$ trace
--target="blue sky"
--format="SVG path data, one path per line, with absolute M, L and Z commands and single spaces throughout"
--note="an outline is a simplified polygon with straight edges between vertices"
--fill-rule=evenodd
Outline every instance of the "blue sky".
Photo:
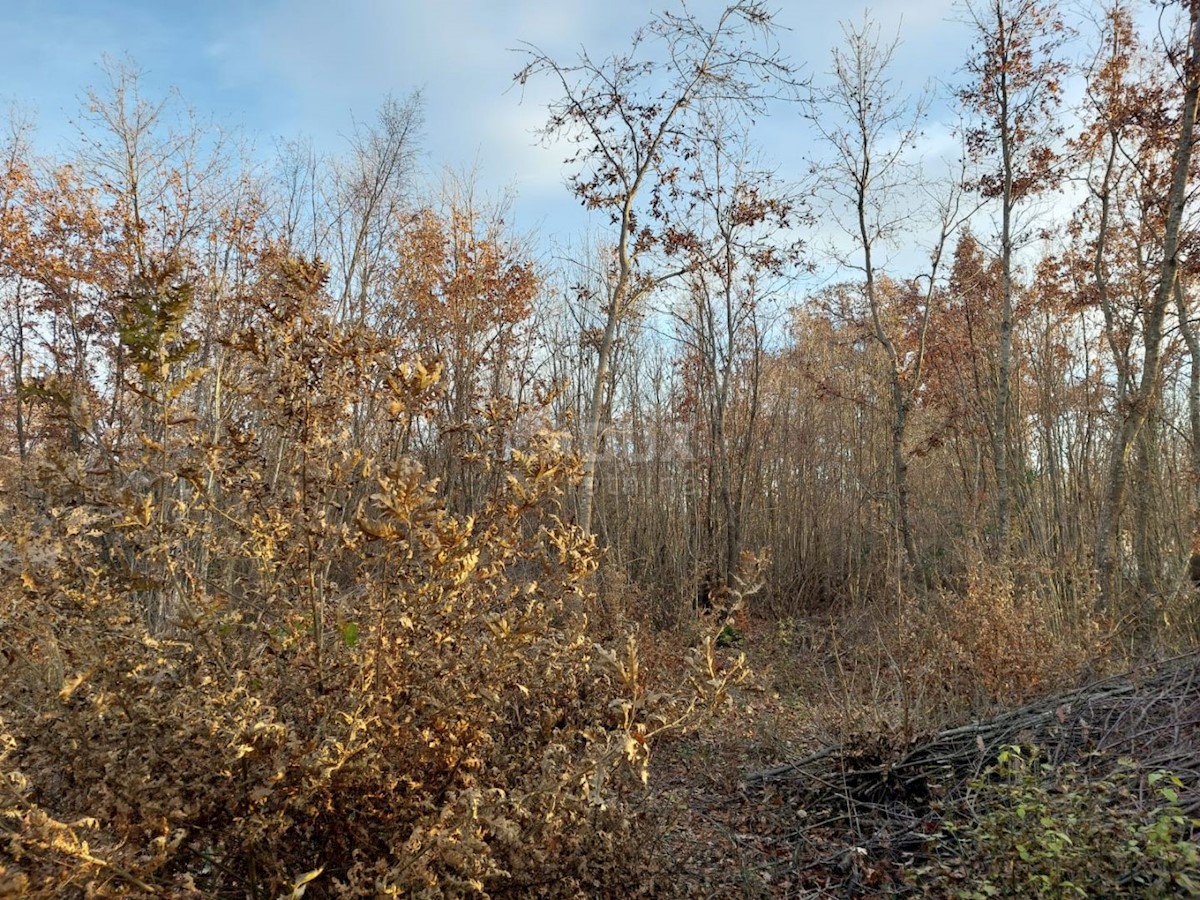
M 563 185 L 562 151 L 538 146 L 532 131 L 544 120 L 545 85 L 521 91 L 509 85 L 522 59 L 510 50 L 526 40 L 563 59 L 584 45 L 597 57 L 621 48 L 654 6 L 634 0 L 437 0 L 188 0 L 0 0 L 0 27 L 6 50 L 0 57 L 0 99 L 17 103 L 36 114 L 39 146 L 52 150 L 72 133 L 69 121 L 79 113 L 82 90 L 103 80 L 98 64 L 104 55 L 130 59 L 144 70 L 144 92 L 154 98 L 174 86 L 193 109 L 219 126 L 244 133 L 264 152 L 277 137 L 309 136 L 320 150 L 341 150 L 354 118 L 369 120 L 385 96 L 422 88 L 425 98 L 423 168 L 432 181 L 445 166 L 460 171 L 477 165 L 481 187 L 488 192 L 515 191 L 514 224 L 523 231 L 581 232 L 586 224 Z M 914 90 L 931 77 L 956 81 L 970 40 L 950 0 L 883 0 L 870 5 L 886 34 L 900 28 L 904 43 L 897 56 L 895 77 Z M 818 76 L 828 68 L 829 48 L 840 38 L 838 19 L 860 19 L 868 4 L 855 0 L 836 3 L 777 0 L 783 52 L 808 73 Z M 784 110 L 762 129 L 763 156 L 786 172 L 802 170 L 800 159 L 808 150 L 808 131 L 797 113 Z M 688 7 L 705 21 L 716 20 L 721 2 L 697 0 Z

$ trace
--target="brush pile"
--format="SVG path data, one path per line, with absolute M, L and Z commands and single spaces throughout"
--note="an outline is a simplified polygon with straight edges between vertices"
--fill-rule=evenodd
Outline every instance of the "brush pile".
M 928 872 L 930 857 L 945 850 L 947 838 L 963 831 L 952 819 L 965 812 L 976 820 L 995 816 L 984 801 L 1011 801 L 1015 782 L 1053 806 L 1064 796 L 1083 808 L 1100 797 L 1076 795 L 1081 782 L 1104 787 L 1103 810 L 1125 807 L 1132 821 L 1147 815 L 1169 818 L 1186 841 L 1194 833 L 1200 805 L 1200 653 L 1194 652 L 1008 710 L 988 719 L 913 738 L 883 733 L 864 735 L 748 777 L 749 786 L 762 791 L 766 800 L 795 810 L 797 866 L 807 872 L 806 884 L 850 893 L 912 887 L 912 872 Z M 1174 787 L 1155 789 L 1166 776 Z M 1022 821 L 1028 797 L 1018 804 Z M 1071 812 L 1069 825 L 1078 825 L 1076 811 Z M 1006 784 L 1004 797 L 993 788 Z

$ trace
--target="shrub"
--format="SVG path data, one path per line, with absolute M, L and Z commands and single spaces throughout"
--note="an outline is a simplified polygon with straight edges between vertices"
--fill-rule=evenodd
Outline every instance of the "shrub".
M 101 527 L 78 532 L 72 512 L 58 510 L 20 536 L 4 608 L 3 761 L 10 878 L 34 895 L 55 896 L 70 887 L 101 893 L 132 889 L 210 894 L 244 890 L 277 897 L 305 873 L 320 869 L 308 891 L 353 896 L 575 891 L 627 883 L 647 860 L 629 802 L 645 773 L 651 737 L 681 722 L 725 684 L 708 644 L 693 660 L 692 697 L 649 692 L 634 642 L 606 650 L 589 638 L 586 580 L 594 565 L 592 541 L 554 516 L 549 501 L 574 463 L 546 444 L 513 457 L 505 486 L 474 519 L 449 515 L 415 464 L 401 462 L 377 479 L 377 489 L 344 537 L 362 561 L 347 583 L 329 587 L 314 623 L 307 596 L 274 595 L 272 608 L 246 609 L 229 597 L 193 596 L 190 627 L 169 638 L 150 634 L 134 591 L 121 591 L 106 570 Z
M 595 542 L 559 516 L 560 496 L 579 474 L 579 461 L 545 431 L 506 453 L 478 459 L 489 488 L 469 512 L 452 512 L 437 482 L 410 456 L 379 457 L 353 441 L 349 416 L 368 401 L 402 435 L 420 428 L 438 380 L 436 367 L 393 363 L 392 348 L 322 316 L 320 269 L 284 259 L 264 281 L 263 303 L 227 344 L 232 416 L 222 434 L 199 434 L 168 405 L 182 402 L 183 390 L 144 391 L 159 404 L 141 456 L 103 477 L 81 456 L 47 460 L 37 480 L 12 478 L 0 519 L 0 819 L 4 827 L 0 890 L 33 896 L 559 896 L 627 894 L 633 884 L 655 888 L 654 812 L 639 804 L 653 739 L 694 720 L 738 673 L 719 667 L 710 639 L 693 654 L 679 689 L 653 691 L 633 639 L 598 642 L 591 620 Z M 491 405 L 469 425 L 485 436 L 500 414 Z
M 935 863 L 908 874 L 928 896 L 1086 898 L 1200 896 L 1200 859 L 1193 836 L 1200 822 L 1186 817 L 1179 803 L 1180 778 L 1161 770 L 1143 776 L 1132 760 L 1123 760 L 1107 777 L 1091 777 L 1077 764 L 1048 765 L 1041 762 L 1037 750 L 1011 746 L 1002 751 L 996 763 L 971 784 L 969 796 L 949 814 L 934 842 Z M 1140 786 L 1147 785 L 1152 802 L 1139 803 Z
M 1005 705 L 1018 704 L 1071 682 L 1096 649 L 1088 633 L 1065 633 L 1056 626 L 1055 603 L 1033 588 L 1018 590 L 1011 575 L 982 564 L 973 570 L 962 593 L 943 592 L 905 602 L 900 621 L 900 651 L 908 677 L 914 681 L 909 693 L 941 694 L 949 712 L 958 712 L 962 708 L 985 709 L 995 704 Z

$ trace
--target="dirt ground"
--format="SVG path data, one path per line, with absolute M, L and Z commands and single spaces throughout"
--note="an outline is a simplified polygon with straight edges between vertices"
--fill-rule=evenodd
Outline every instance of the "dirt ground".
M 744 652 L 753 674 L 734 690 L 730 706 L 700 732 L 669 741 L 660 748 L 652 768 L 652 785 L 676 820 L 667 840 L 682 896 L 712 898 L 762 898 L 842 896 L 821 890 L 822 874 L 798 848 L 798 828 L 805 814 L 772 788 L 755 787 L 746 782 L 745 775 L 797 757 L 827 741 L 826 722 L 837 717 L 821 675 L 824 662 L 813 657 L 810 647 L 777 625 L 753 621 L 745 626 L 739 646 L 722 652 Z

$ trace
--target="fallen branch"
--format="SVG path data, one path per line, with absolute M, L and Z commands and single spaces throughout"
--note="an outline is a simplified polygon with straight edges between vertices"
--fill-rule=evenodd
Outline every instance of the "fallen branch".
M 798 838 L 807 845 L 806 862 L 797 859 L 797 871 L 819 872 L 851 896 L 865 889 L 856 879 L 906 867 L 926 853 L 929 834 L 937 832 L 942 811 L 961 797 L 1007 745 L 1038 746 L 1041 759 L 1055 766 L 1070 762 L 1093 778 L 1107 778 L 1125 759 L 1133 759 L 1144 773 L 1164 769 L 1181 778 L 1180 805 L 1191 816 L 1200 811 L 1200 654 L 1196 652 L 1149 665 L 974 722 L 904 742 L 888 734 L 861 735 L 843 744 L 824 747 L 802 758 L 748 775 L 747 784 L 786 798 L 797 816 Z

